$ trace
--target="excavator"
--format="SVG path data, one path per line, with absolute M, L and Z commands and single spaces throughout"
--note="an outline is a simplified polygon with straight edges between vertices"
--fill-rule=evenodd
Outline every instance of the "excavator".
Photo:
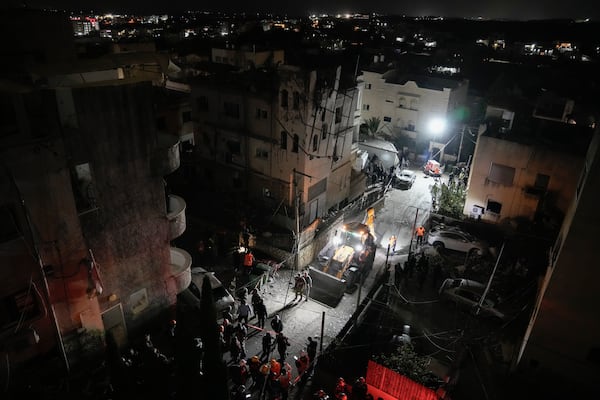
M 369 207 L 362 222 L 353 222 L 344 224 L 341 230 L 334 237 L 329 245 L 324 252 L 318 265 L 310 265 L 310 272 L 313 282 L 313 287 L 311 291 L 325 293 L 332 297 L 340 299 L 344 293 L 352 293 L 372 269 L 376 250 L 374 230 L 374 210 Z

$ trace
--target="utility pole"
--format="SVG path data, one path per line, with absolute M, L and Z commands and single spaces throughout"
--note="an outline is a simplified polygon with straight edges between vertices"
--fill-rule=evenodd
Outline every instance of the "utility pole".
M 460 162 L 460 158 L 462 150 L 463 143 L 465 130 L 466 126 L 464 123 L 462 129 L 461 134 L 461 138 L 460 142 L 459 147 L 457 158 L 457 163 Z
M 294 269 L 295 271 L 299 270 L 299 255 L 300 233 L 299 208 L 299 198 L 298 187 L 297 189 L 298 184 L 296 178 L 296 170 L 294 167 L 293 172 L 293 181 L 295 193 L 295 250 Z
M 296 178 L 296 174 L 302 175 L 310 179 L 313 177 L 298 171 L 294 168 L 293 171 L 293 177 L 292 179 L 294 187 L 295 205 L 295 254 L 294 265 L 293 270 L 299 270 L 299 264 L 300 226 L 299 208 L 300 204 L 300 197 L 298 189 L 298 183 Z
M 496 262 L 485 289 L 478 304 L 476 311 L 476 314 L 479 314 L 490 287 L 496 271 L 505 246 L 505 242 L 503 242 L 500 252 L 496 260 Z

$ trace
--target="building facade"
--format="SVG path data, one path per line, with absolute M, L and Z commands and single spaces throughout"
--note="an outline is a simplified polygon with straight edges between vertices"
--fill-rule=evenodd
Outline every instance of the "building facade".
M 184 250 L 172 247 L 170 242 L 185 231 L 185 200 L 179 196 L 166 194 L 163 177 L 179 167 L 179 137 L 158 134 L 155 115 L 157 85 L 165 79 L 157 62 L 154 75 L 136 66 L 147 65 L 147 57 L 131 63 L 135 57 L 128 55 L 129 61 L 121 64 L 112 57 L 79 63 L 75 58 L 69 64 L 37 63 L 19 70 L 20 77 L 29 76 L 31 81 L 4 79 L 0 91 L 3 116 L 0 128 L 0 186 L 1 233 L 0 240 L 0 297 L 2 301 L 0 332 L 3 350 L 14 373 L 20 364 L 50 353 L 60 355 L 67 369 L 73 368 L 82 359 L 103 349 L 105 332 L 110 331 L 121 346 L 173 306 L 178 293 L 190 284 L 191 256 Z M 34 79 L 43 79 L 44 85 L 35 84 Z
M 507 108 L 489 106 L 487 111 L 486 122 L 481 125 L 471 165 L 464 211 L 465 215 L 494 223 L 520 220 L 541 222 L 558 229 L 571 202 L 578 181 L 574 177 L 579 176 L 584 167 L 585 156 L 591 135 L 590 129 L 555 121 L 542 120 L 534 117 L 526 121 L 515 119 L 516 113 Z
M 458 121 L 456 115 L 458 110 L 465 106 L 467 101 L 468 81 L 408 74 L 382 67 L 375 63 L 375 67 L 363 69 L 360 79 L 364 85 L 364 93 L 362 99 L 362 123 L 372 118 L 378 118 L 381 122 L 380 131 L 387 136 L 396 137 L 405 137 L 417 143 L 427 143 L 427 150 L 432 153 L 443 148 L 443 144 L 451 137 L 451 130 L 459 131 L 455 125 Z M 445 121 L 448 132 L 440 133 L 433 132 L 430 127 L 431 122 L 437 120 Z
M 250 71 L 246 74 L 237 74 L 235 82 L 228 77 L 226 82 L 205 81 L 191 83 L 195 118 L 198 124 L 196 139 L 199 168 L 197 174 L 202 177 L 209 191 L 234 193 L 245 201 L 273 212 L 275 221 L 286 227 L 293 227 L 297 198 L 300 224 L 306 226 L 332 208 L 339 207 L 350 200 L 352 143 L 358 131 L 358 89 L 354 82 L 347 83 L 342 76 L 341 67 L 326 69 L 313 69 L 284 65 L 272 70 Z

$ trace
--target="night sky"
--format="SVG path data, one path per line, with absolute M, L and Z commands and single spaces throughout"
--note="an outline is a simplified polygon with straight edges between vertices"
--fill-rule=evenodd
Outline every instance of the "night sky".
M 93 10 L 99 12 L 134 12 L 147 14 L 191 10 L 232 12 L 232 11 L 285 13 L 295 16 L 302 16 L 312 13 L 377 12 L 383 14 L 389 14 L 413 16 L 434 15 L 449 17 L 476 17 L 514 19 L 518 20 L 568 18 L 577 19 L 589 18 L 600 21 L 600 8 L 594 0 L 572 0 L 568 1 L 554 0 L 427 0 L 420 1 L 384 0 L 313 0 L 298 1 L 286 0 L 235 0 L 213 1 L 189 0 L 26 0 L 8 0 L 9 3 L 21 3 L 33 8 L 46 7 L 73 10 Z

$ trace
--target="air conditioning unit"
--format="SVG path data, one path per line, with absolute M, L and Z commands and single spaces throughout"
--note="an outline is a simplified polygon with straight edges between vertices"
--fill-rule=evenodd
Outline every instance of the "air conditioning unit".
M 484 208 L 476 205 L 472 207 L 471 214 L 476 215 L 474 216 L 483 215 L 484 213 Z

